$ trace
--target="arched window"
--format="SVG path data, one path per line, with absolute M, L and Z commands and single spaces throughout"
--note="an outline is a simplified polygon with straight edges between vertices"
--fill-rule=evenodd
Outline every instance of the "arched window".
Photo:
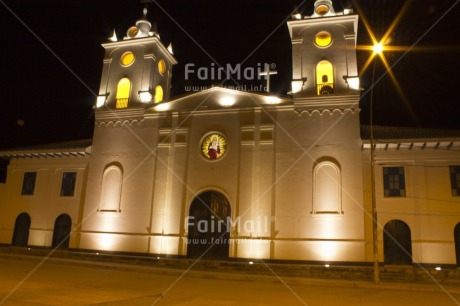
M 460 223 L 459 223 L 455 226 L 454 231 L 455 250 L 456 256 L 456 262 L 458 267 L 460 267 Z
M 26 246 L 28 245 L 29 233 L 31 223 L 31 219 L 28 213 L 22 213 L 16 218 L 15 225 L 13 234 L 12 245 L 15 246 Z
M 99 208 L 99 211 L 105 211 L 116 212 L 120 211 L 120 204 L 123 179 L 123 173 L 120 167 L 116 165 L 109 165 L 105 170 L 103 176 L 101 192 L 101 196 Z
M 313 213 L 341 213 L 341 176 L 339 163 L 331 158 L 323 158 L 315 163 L 313 171 Z
M 122 78 L 118 83 L 117 87 L 116 100 L 116 108 L 127 108 L 130 95 L 131 87 L 131 83 L 129 79 L 127 78 Z
M 405 222 L 398 220 L 390 220 L 384 227 L 383 243 L 384 245 L 384 260 L 385 264 L 396 265 L 412 265 L 412 259 L 411 234 L 409 226 Z
M 55 223 L 53 233 L 52 244 L 52 248 L 69 248 L 70 235 L 71 231 L 71 226 L 72 222 L 70 216 L 66 214 L 61 214 L 55 221 Z
M 154 103 L 158 103 L 163 101 L 163 90 L 162 86 L 159 85 L 155 87 L 155 92 Z
M 333 94 L 334 82 L 333 66 L 329 61 L 323 60 L 318 63 L 316 67 L 316 74 L 317 94 L 320 95 L 329 94 Z

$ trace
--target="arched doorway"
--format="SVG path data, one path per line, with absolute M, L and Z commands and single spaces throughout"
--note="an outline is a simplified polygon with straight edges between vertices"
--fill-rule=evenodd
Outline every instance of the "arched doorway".
M 197 196 L 191 204 L 189 212 L 188 227 L 187 253 L 188 257 L 195 258 L 202 256 L 202 254 L 204 258 L 221 259 L 229 258 L 230 223 L 231 209 L 228 199 L 222 194 L 215 191 L 206 191 Z
M 398 220 L 392 220 L 387 223 L 384 228 L 383 243 L 384 241 L 384 260 L 385 264 L 396 265 L 412 265 L 412 258 L 411 235 L 410 229 L 408 225 L 402 221 Z
M 460 267 L 460 223 L 459 223 L 455 226 L 454 231 L 455 250 L 456 256 L 456 262 L 458 267 Z
M 71 229 L 71 217 L 66 214 L 62 214 L 56 219 L 54 227 L 52 244 L 52 248 L 68 248 L 69 246 L 69 240 Z
M 15 225 L 13 234 L 12 245 L 15 246 L 26 246 L 28 245 L 29 233 L 31 223 L 31 219 L 28 213 L 22 213 L 16 218 Z

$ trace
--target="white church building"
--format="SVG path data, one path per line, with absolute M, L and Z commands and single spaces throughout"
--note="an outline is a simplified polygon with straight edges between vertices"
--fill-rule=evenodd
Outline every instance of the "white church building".
M 216 87 L 178 97 L 170 97 L 172 66 L 178 63 L 170 49 L 164 46 L 145 15 L 128 30 L 125 38 L 102 43 L 105 52 L 100 87 L 95 107 L 95 123 L 93 139 L 1 151 L 0 157 L 8 162 L 0 183 L 0 244 L 22 247 L 66 248 L 102 252 L 127 252 L 166 256 L 202 257 L 214 259 L 238 258 L 299 261 L 368 263 L 373 261 L 372 193 L 374 194 L 377 217 L 378 259 L 383 264 L 429 264 L 460 265 L 460 133 L 449 131 L 373 126 L 374 162 L 374 185 L 371 179 L 371 155 L 370 126 L 360 126 L 359 109 L 360 95 L 356 56 L 358 16 L 349 10 L 335 12 L 331 0 L 316 0 L 313 15 L 290 20 L 287 24 L 292 42 L 292 91 L 288 97 Z

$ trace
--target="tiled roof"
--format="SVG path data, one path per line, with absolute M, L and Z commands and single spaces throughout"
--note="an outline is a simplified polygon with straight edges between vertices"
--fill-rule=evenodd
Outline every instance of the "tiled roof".
M 91 139 L 86 139 L 78 140 L 63 142 L 48 144 L 29 146 L 11 148 L 1 149 L 0 151 L 6 152 L 9 151 L 25 151 L 48 150 L 70 150 L 86 148 L 92 145 L 93 138 L 89 138 Z
M 384 140 L 385 138 L 386 140 L 393 139 L 391 140 L 403 139 L 407 140 L 412 139 L 431 139 L 429 140 L 438 139 L 460 139 L 460 130 L 435 129 L 425 128 L 402 127 L 380 126 L 373 126 L 373 133 L 374 139 Z M 370 126 L 366 125 L 361 125 L 361 138 L 364 140 L 370 140 Z

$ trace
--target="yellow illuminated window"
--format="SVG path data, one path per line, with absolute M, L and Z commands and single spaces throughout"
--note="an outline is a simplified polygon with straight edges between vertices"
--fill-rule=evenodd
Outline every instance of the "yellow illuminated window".
M 130 97 L 131 84 L 130 80 L 127 78 L 122 78 L 118 83 L 116 97 L 116 108 L 126 108 L 128 105 L 129 95 Z
M 158 63 L 158 69 L 160 73 L 161 74 L 163 75 L 166 71 L 166 62 L 165 64 L 164 60 L 160 60 Z
M 155 92 L 154 103 L 158 103 L 162 101 L 163 101 L 163 90 L 161 86 L 159 84 L 157 87 L 156 85 Z
M 330 45 L 332 41 L 332 37 L 331 37 L 330 33 L 326 32 L 319 32 L 315 37 L 315 44 L 320 47 L 326 47 Z
M 323 60 L 325 61 L 320 61 L 317 65 L 316 70 L 316 74 L 317 94 L 319 95 L 328 94 L 332 94 L 333 92 L 334 83 L 333 68 L 332 64 L 328 61 Z
M 134 61 L 135 58 L 133 53 L 131 52 L 126 52 L 122 55 L 121 59 L 121 63 L 123 66 L 127 66 L 131 65 Z

